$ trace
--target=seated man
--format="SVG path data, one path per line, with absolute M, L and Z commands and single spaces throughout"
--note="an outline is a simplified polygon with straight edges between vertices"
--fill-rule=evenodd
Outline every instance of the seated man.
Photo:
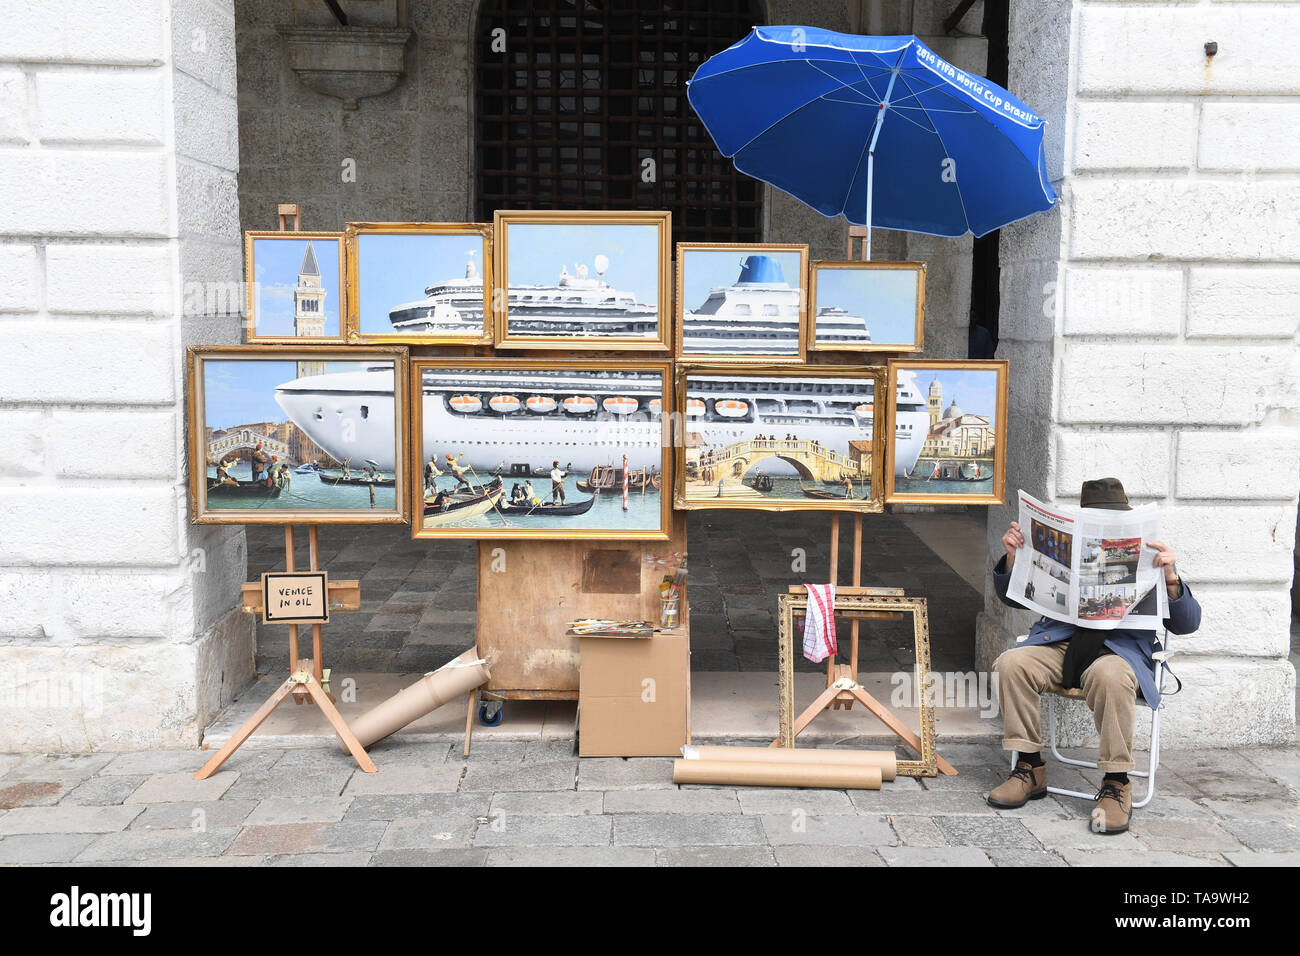
M 1043 617 L 1033 625 L 1025 642 L 1001 654 L 993 664 L 999 680 L 999 696 L 1004 725 L 1003 748 L 1016 751 L 1016 764 L 1011 776 L 988 795 L 988 803 L 995 808 L 1014 809 L 1047 795 L 1046 769 L 1041 756 L 1040 695 L 1053 685 L 1082 689 L 1101 739 L 1098 766 L 1105 774 L 1091 818 L 1091 830 L 1108 835 L 1128 830 L 1132 804 L 1128 771 L 1133 768 L 1133 736 L 1138 689 L 1149 706 L 1158 707 L 1161 695 L 1152 668 L 1152 655 L 1157 648 L 1155 631 L 1120 628 L 1109 630 L 1085 628 Z M 1144 543 L 1157 552 L 1153 565 L 1162 569 L 1169 598 L 1169 616 L 1163 624 L 1173 634 L 1192 634 L 1199 626 L 1202 609 L 1178 575 L 1173 551 L 1159 542 Z M 1107 510 L 1132 510 L 1120 482 L 1114 477 L 1083 482 L 1079 506 Z M 1007 595 L 1012 566 L 1026 542 L 1019 525 L 1013 522 L 1002 540 L 1006 553 L 992 573 L 997 594 L 1005 604 L 1024 609 Z

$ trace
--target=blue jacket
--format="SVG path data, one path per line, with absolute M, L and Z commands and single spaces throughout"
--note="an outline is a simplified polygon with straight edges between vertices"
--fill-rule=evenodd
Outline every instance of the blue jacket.
M 1152 655 L 1159 647 L 1154 630 L 1115 628 L 1105 642 L 1106 647 L 1129 663 L 1136 675 L 1143 698 L 1153 708 L 1158 706 L 1161 698 Z M 1193 633 L 1198 629 L 1201 618 L 1201 608 L 1184 581 L 1181 595 L 1169 601 L 1169 617 L 1162 623 L 1169 632 L 1180 635 Z M 1040 645 L 1069 640 L 1077 629 L 1073 624 L 1043 617 L 1032 626 L 1024 646 Z M 1008 597 L 1007 591 L 1011 575 L 1007 569 L 1005 554 L 994 568 L 993 575 L 996 592 L 1002 602 L 1012 607 L 1028 611 L 1022 604 Z

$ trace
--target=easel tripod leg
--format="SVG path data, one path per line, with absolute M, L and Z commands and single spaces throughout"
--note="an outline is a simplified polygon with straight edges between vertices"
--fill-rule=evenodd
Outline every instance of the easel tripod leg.
M 367 773 L 374 773 L 377 769 L 360 743 L 336 709 L 333 703 L 313 676 L 304 683 L 308 692 L 329 721 L 342 741 L 347 747 L 363 771 Z
M 271 696 L 230 738 L 196 775 L 194 779 L 206 779 L 216 772 L 220 767 L 256 730 L 260 725 L 293 690 L 298 684 L 290 677 Z

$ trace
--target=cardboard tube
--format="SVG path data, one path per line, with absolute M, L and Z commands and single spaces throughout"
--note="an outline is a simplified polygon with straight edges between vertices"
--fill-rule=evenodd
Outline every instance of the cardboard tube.
M 714 784 L 726 785 L 878 790 L 883 786 L 880 767 L 860 765 L 807 764 L 698 759 L 694 760 L 680 759 L 674 761 L 674 783 Z
M 870 751 L 827 749 L 809 749 L 705 745 L 682 747 L 683 759 L 818 765 L 832 764 L 854 766 L 875 766 L 881 769 L 883 781 L 894 781 L 897 773 L 897 761 L 895 753 L 890 751 Z
M 486 662 L 467 666 L 453 666 L 477 660 L 476 650 L 471 649 L 448 664 L 394 695 L 350 723 L 349 727 L 363 747 L 367 747 L 436 709 L 448 701 L 467 693 L 491 679 Z

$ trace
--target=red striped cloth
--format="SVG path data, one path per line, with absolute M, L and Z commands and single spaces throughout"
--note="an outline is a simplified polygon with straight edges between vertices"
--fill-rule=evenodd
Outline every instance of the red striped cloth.
M 803 653 L 806 659 L 818 663 L 835 654 L 837 649 L 834 618 L 834 584 L 816 585 L 805 585 L 808 596 L 808 604 L 803 635 Z

